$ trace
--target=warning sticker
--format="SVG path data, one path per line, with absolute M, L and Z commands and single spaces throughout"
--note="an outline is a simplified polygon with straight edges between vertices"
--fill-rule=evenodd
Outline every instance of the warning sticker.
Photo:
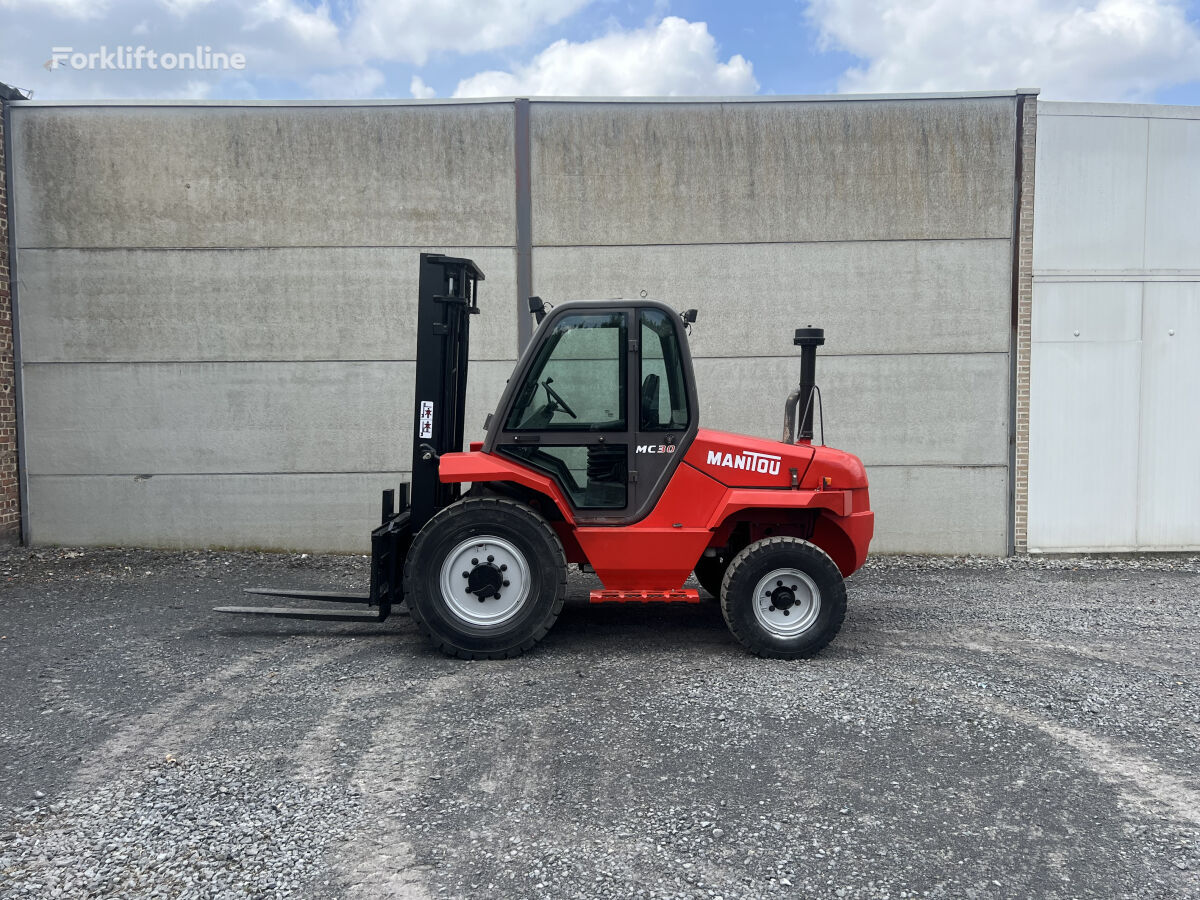
M 426 439 L 432 438 L 433 428 L 434 403 L 431 401 L 421 401 L 419 419 L 419 438 Z

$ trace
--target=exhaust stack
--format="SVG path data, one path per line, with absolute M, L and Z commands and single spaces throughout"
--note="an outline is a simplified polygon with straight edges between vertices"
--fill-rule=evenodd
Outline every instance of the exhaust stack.
M 813 435 L 813 426 L 815 379 L 815 366 L 816 348 L 825 342 L 823 328 L 809 327 L 796 329 L 793 343 L 801 348 L 801 380 L 797 388 L 790 393 L 785 405 L 785 425 L 782 439 L 784 443 L 810 443 Z M 801 410 L 801 420 L 797 431 L 797 410 Z

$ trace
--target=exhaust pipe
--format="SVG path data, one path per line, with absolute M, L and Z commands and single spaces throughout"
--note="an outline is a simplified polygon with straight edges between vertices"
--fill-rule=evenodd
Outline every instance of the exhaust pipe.
M 824 344 L 824 329 L 811 327 L 796 329 L 793 344 L 801 347 L 801 380 L 797 388 L 790 393 L 785 404 L 785 421 L 782 441 L 789 444 L 796 443 L 810 443 L 813 435 L 813 396 L 815 388 L 815 366 L 816 348 Z M 804 410 L 797 434 L 797 414 L 800 409 Z

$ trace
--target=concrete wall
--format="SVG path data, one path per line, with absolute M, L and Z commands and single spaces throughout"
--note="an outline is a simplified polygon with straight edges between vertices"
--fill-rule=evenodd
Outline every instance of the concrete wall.
M 1200 262 L 1200 231 L 1196 226 L 1200 197 L 1200 108 L 1077 103 L 1044 103 L 1040 110 L 1034 254 L 1035 269 L 1031 376 L 1029 544 L 1031 550 L 1200 549 Z
M 31 539 L 39 543 L 254 546 L 363 551 L 380 489 L 405 476 L 409 445 L 416 255 L 423 247 L 472 256 L 487 274 L 475 327 L 468 435 L 476 438 L 518 351 L 516 119 L 513 101 L 345 106 L 16 106 L 12 118 Z M 772 437 L 782 432 L 782 401 L 800 375 L 791 331 L 812 322 L 828 331 L 817 374 L 825 392 L 826 439 L 861 455 L 871 471 L 879 551 L 1004 554 L 1009 541 L 1009 402 L 1017 96 L 708 102 L 531 102 L 532 291 L 551 301 L 645 294 L 701 311 L 693 337 L 704 425 Z
M 471 256 L 487 274 L 483 297 L 489 313 L 478 320 L 468 430 L 475 438 L 516 357 L 513 131 L 512 103 L 354 107 L 21 107 L 13 109 L 15 225 L 19 243 L 30 534 L 35 543 L 241 546 L 362 551 L 377 513 L 379 490 L 408 475 L 417 259 L 422 248 Z
M 794 328 L 814 323 L 827 329 L 817 371 L 824 392 L 827 442 L 857 452 L 868 466 L 877 516 L 876 551 L 1005 554 L 1009 535 L 1009 405 L 1016 116 L 1016 97 L 749 103 L 586 103 L 533 101 L 531 114 L 533 278 L 538 295 L 555 299 L 645 294 L 701 313 L 692 338 L 705 426 L 779 438 L 784 397 L 799 379 L 799 356 L 791 342 Z

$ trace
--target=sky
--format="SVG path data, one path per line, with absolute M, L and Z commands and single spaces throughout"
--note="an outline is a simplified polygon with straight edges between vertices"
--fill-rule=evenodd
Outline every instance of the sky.
M 1200 0 L 618 0 L 124 0 L 0 0 L 0 81 L 33 93 L 34 99 L 334 99 L 514 96 L 715 96 L 1041 89 L 1043 99 L 1121 101 L 1200 105 Z

